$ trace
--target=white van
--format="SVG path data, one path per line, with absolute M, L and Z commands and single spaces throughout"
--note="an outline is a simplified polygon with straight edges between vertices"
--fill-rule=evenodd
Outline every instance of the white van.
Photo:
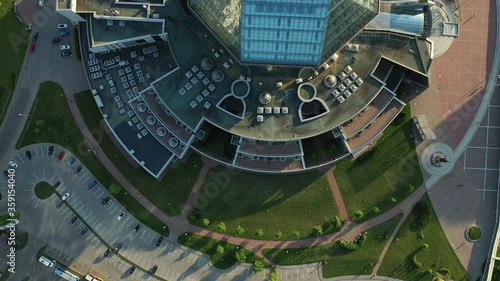
M 54 262 L 49 260 L 49 259 L 43 256 L 42 255 L 39 259 L 39 262 L 48 267 L 52 267 L 54 266 Z

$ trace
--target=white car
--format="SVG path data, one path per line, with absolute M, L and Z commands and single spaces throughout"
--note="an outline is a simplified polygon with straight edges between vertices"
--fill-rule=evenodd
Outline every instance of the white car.
M 120 220 L 124 217 L 125 213 L 126 212 L 121 212 L 117 217 L 118 220 Z
M 9 163 L 8 163 L 10 167 L 15 169 L 18 168 L 18 164 L 17 163 L 13 161 L 9 161 Z
M 61 198 L 62 201 L 64 201 L 70 197 L 70 193 L 65 193 Z
M 42 7 L 43 7 L 44 4 L 44 0 L 39 0 L 39 6 Z
M 65 29 L 69 26 L 66 24 L 58 24 L 57 28 L 58 26 L 58 29 Z
M 71 48 L 71 46 L 69 45 L 60 45 L 60 50 L 64 51 L 65 50 L 70 50 Z

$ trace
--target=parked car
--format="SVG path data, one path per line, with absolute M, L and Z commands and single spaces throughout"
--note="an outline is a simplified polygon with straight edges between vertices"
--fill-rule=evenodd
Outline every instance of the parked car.
M 44 4 L 44 0 L 39 0 L 39 6 L 42 7 L 43 7 Z
M 131 265 L 133 266 L 128 270 L 127 274 L 128 272 L 128 276 L 129 275 L 133 274 L 136 268 L 135 265 Z
M 73 53 L 69 50 L 66 50 L 61 52 L 61 56 L 64 57 L 71 56 L 72 54 Z
M 111 249 L 107 248 L 103 255 L 104 257 L 108 257 L 111 252 Z
M 155 245 L 157 247 L 161 245 L 164 239 L 162 236 L 160 236 L 157 241 Z
M 64 201 L 60 201 L 56 206 L 57 209 L 60 209 L 64 203 Z
M 59 24 L 57 25 L 58 29 L 64 29 L 68 27 L 68 25 L 66 24 Z
M 54 151 L 54 146 L 49 146 L 48 151 L 48 155 L 52 155 Z
M 116 253 L 118 253 L 123 246 L 123 244 L 121 241 L 120 244 L 119 242 L 113 251 Z
M 77 215 L 76 217 L 75 215 L 69 222 L 71 223 L 69 224 L 74 224 L 78 219 Z
M 124 217 L 125 213 L 123 210 L 117 217 L 118 220 L 120 220 Z
M 61 198 L 62 201 L 64 201 L 70 197 L 70 192 L 69 194 L 68 192 L 64 194 Z
M 90 190 L 94 188 L 97 184 L 97 182 L 98 181 L 95 180 L 91 181 L 88 185 L 88 189 Z
M 8 163 L 10 167 L 15 169 L 19 167 L 17 163 L 16 162 L 11 160 L 12 161 L 8 161 L 10 162 Z
M 62 39 L 60 37 L 56 37 L 52 39 L 52 43 L 55 44 L 61 41 Z
M 133 233 L 137 234 L 139 230 L 141 227 L 138 223 L 133 229 L 133 231 L 132 229 Z
M 69 45 L 60 45 L 60 50 L 63 50 L 61 51 L 66 50 L 70 50 L 71 48 L 71 46 Z
M 58 160 L 61 161 L 62 161 L 65 155 L 65 151 L 61 151 L 58 156 Z
M 61 182 L 60 181 L 56 181 L 58 182 L 54 183 L 53 187 L 56 188 L 58 188 L 60 186 Z
M 68 36 L 70 33 L 67 31 L 62 31 L 61 33 L 60 31 L 60 36 Z
M 86 234 L 88 232 L 89 228 L 87 227 L 83 228 L 80 232 L 80 233 L 82 236 Z
M 36 44 L 34 43 L 33 42 L 30 46 L 30 48 L 29 48 L 31 53 L 34 53 L 36 48 Z
M 36 41 L 39 35 L 39 32 L 34 32 L 33 37 L 32 35 L 32 40 L 35 41 Z
M 74 174 L 79 174 L 81 171 L 83 167 L 81 166 L 83 165 L 79 165 L 74 171 Z
M 101 203 L 102 205 L 106 205 L 110 200 L 111 199 L 110 196 L 106 196 L 106 197 L 102 199 Z
M 155 274 L 158 269 L 158 265 L 156 264 L 150 269 L 150 273 Z
M 71 167 L 74 163 L 75 162 L 75 158 L 73 157 L 72 157 L 67 161 L 66 165 L 67 167 Z
M 30 160 L 32 160 L 32 156 L 31 151 L 30 152 L 29 150 L 25 152 L 26 157 Z

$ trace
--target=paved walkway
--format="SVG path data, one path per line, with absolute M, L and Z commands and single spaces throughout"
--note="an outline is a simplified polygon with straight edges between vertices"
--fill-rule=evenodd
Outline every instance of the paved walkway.
M 348 212 L 341 193 L 333 173 L 334 167 L 333 167 L 326 172 L 329 184 L 332 190 L 336 204 L 338 208 L 340 215 L 342 219 L 346 224 L 351 222 L 350 221 L 350 220 Z

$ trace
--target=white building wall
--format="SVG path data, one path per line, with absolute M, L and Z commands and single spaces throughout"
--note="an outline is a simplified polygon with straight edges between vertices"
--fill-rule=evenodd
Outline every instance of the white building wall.
M 71 10 L 69 9 L 56 9 L 56 11 L 60 13 L 62 15 L 70 20 L 71 22 L 76 23 L 85 21 L 85 19 Z
M 96 53 L 100 53 L 108 51 L 126 48 L 156 42 L 151 35 L 138 36 L 140 37 L 129 38 L 117 41 L 105 43 L 105 44 L 94 45 L 90 47 L 89 51 Z M 164 41 L 167 41 L 167 33 L 159 35 Z M 137 43 L 138 40 L 144 40 L 144 41 Z

